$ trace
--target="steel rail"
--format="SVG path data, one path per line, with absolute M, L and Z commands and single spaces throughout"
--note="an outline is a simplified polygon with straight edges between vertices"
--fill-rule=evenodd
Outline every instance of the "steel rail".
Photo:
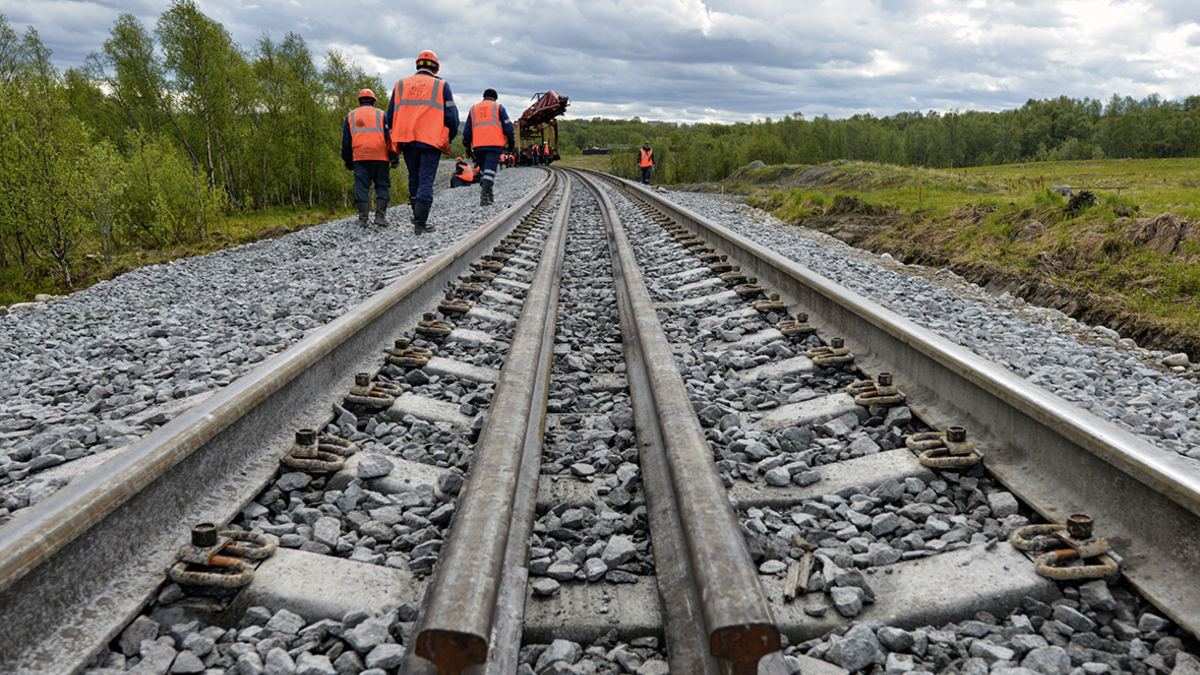
M 505 564 L 510 560 L 527 568 L 528 544 L 536 509 L 536 480 L 540 472 L 541 447 L 545 418 L 570 198 L 570 182 L 565 181 L 560 206 L 526 298 L 483 428 L 473 451 L 471 466 L 440 561 L 415 642 L 415 654 L 434 663 L 440 675 L 454 675 L 488 660 L 495 616 L 500 613 L 501 623 L 510 627 L 515 617 L 517 645 L 519 651 L 520 623 L 524 601 L 524 579 L 521 575 L 520 593 L 506 596 L 507 605 L 496 605 L 506 575 L 520 573 Z
M 1122 574 L 1153 604 L 1195 636 L 1200 636 L 1200 543 L 1200 467 L 1193 461 L 1161 448 L 1027 381 L 875 303 L 836 284 L 722 226 L 663 199 L 629 181 L 620 181 L 623 188 L 638 195 L 783 297 L 789 307 L 807 312 L 830 335 L 841 335 L 866 371 L 891 372 L 897 385 L 907 393 L 909 405 L 929 423 L 939 427 L 964 426 L 984 456 L 985 466 L 1008 488 L 1050 522 L 1065 523 L 1070 514 L 1083 513 L 1095 518 L 1097 535 L 1109 539 L 1121 559 Z
M 165 577 L 164 570 L 195 522 L 228 522 L 272 479 L 297 427 L 311 426 L 314 419 L 328 419 L 337 392 L 349 390 L 355 373 L 378 368 L 378 353 L 392 343 L 398 333 L 439 301 L 445 285 L 467 271 L 469 264 L 491 249 L 552 185 L 548 179 L 526 198 L 350 311 L 35 506 L 0 529 L 0 669 L 12 673 L 77 673 L 148 603 Z
M 660 537 L 670 536 L 675 522 L 683 537 L 663 547 L 671 556 L 659 595 L 675 593 L 681 580 L 689 579 L 695 590 L 681 599 L 697 598 L 710 653 L 739 675 L 758 673 L 760 659 L 781 649 L 781 639 L 736 518 L 714 466 L 712 456 L 667 339 L 663 331 L 627 235 L 610 199 L 602 189 L 594 186 L 608 229 L 615 276 L 620 290 L 619 301 L 625 349 L 643 371 L 632 394 L 643 397 L 634 406 L 643 413 L 640 420 L 652 417 L 657 423 L 645 431 L 648 438 L 662 441 L 659 446 L 639 446 L 649 454 L 643 456 L 643 475 L 649 500 L 654 493 L 656 519 L 669 523 L 667 530 L 653 529 L 657 560 Z M 679 622 L 692 610 L 668 605 L 668 625 L 673 634 L 691 643 L 697 642 Z M 671 650 L 673 660 L 686 647 Z M 649 487 L 652 477 L 664 483 Z M 638 425 L 638 435 L 641 440 L 644 428 Z

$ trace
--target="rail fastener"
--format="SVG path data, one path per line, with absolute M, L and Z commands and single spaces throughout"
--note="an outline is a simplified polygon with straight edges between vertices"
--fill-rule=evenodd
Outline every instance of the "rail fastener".
M 753 298 L 763 293 L 763 286 L 757 282 L 757 278 L 751 277 L 742 284 L 735 286 L 734 290 L 741 298 Z
M 952 426 L 945 432 L 923 432 L 906 436 L 905 443 L 908 448 L 919 453 L 919 461 L 923 466 L 942 469 L 960 469 L 972 467 L 979 462 L 980 457 L 976 451 L 973 443 L 967 440 L 965 427 Z
M 1035 569 L 1040 576 L 1060 581 L 1105 578 L 1115 576 L 1119 570 L 1119 563 L 1110 555 L 1112 548 L 1108 541 L 1093 534 L 1094 520 L 1085 514 L 1074 514 L 1069 517 L 1066 525 L 1052 524 L 1025 526 L 1014 531 L 1009 541 L 1017 550 L 1038 552 L 1047 551 L 1036 558 Z M 1084 561 L 1079 565 L 1067 565 L 1075 561 Z
M 438 305 L 438 309 L 443 315 L 452 316 L 457 316 L 468 313 L 473 306 L 471 302 L 464 299 L 460 299 L 455 297 L 454 291 L 449 291 Z
M 275 545 L 266 534 L 234 530 L 218 531 L 216 525 L 202 522 L 191 529 L 191 542 L 180 547 L 176 562 L 169 567 L 168 575 L 171 580 L 182 585 L 224 588 L 238 588 L 248 585 L 253 579 L 254 569 L 249 562 L 267 558 L 275 552 Z M 234 542 L 248 542 L 250 546 L 238 544 Z
M 795 318 L 786 319 L 776 324 L 776 328 L 786 337 L 791 338 L 803 338 L 815 332 L 815 328 L 808 322 L 808 315 L 804 312 L 798 312 Z
M 383 382 L 372 382 L 371 377 L 368 373 L 356 373 L 355 378 L 355 384 L 344 398 L 345 402 L 357 404 L 372 408 L 386 408 L 391 406 L 397 397 L 403 393 L 403 389 L 399 385 Z
M 432 350 L 411 345 L 409 339 L 401 338 L 394 341 L 394 347 L 388 350 L 387 362 L 406 369 L 417 368 L 425 366 L 433 355 Z
M 438 320 L 433 312 L 426 312 L 418 323 L 415 332 L 430 339 L 440 339 L 449 335 L 456 326 L 453 322 L 446 320 Z
M 290 468 L 310 473 L 331 473 L 341 470 L 344 466 L 344 457 L 354 454 L 358 447 L 348 440 L 330 436 L 318 436 L 314 429 L 298 429 L 295 435 L 295 443 L 281 459 L 281 463 Z
M 835 337 L 830 340 L 830 345 L 824 345 L 807 350 L 806 355 L 812 360 L 815 365 L 823 367 L 831 367 L 853 363 L 854 357 L 849 348 L 845 346 L 843 337 Z
M 846 389 L 847 393 L 853 396 L 856 404 L 866 407 L 874 406 L 893 407 L 902 404 L 905 400 L 905 396 L 893 383 L 892 373 L 883 372 L 879 374 L 875 380 L 860 380 L 847 385 Z

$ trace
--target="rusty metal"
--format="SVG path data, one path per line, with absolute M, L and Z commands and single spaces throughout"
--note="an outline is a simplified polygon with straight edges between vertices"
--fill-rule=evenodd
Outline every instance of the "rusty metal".
M 730 270 L 719 275 L 720 279 L 731 286 L 735 286 L 739 284 L 746 283 L 747 279 L 746 275 L 743 273 L 739 266 L 734 265 Z
M 1067 525 L 1054 524 L 1032 525 L 1019 528 L 1010 536 L 1010 543 L 1019 550 L 1040 553 L 1035 562 L 1035 569 L 1039 575 L 1060 581 L 1105 578 L 1119 573 L 1119 564 L 1108 554 L 1113 550 L 1107 540 L 1093 535 L 1091 518 L 1081 514 L 1074 514 L 1068 518 Z M 1082 561 L 1086 564 L 1064 566 L 1075 561 Z
M 752 298 L 762 294 L 763 289 L 762 285 L 758 284 L 756 278 L 751 277 L 746 280 L 746 283 L 735 286 L 734 291 L 740 296 L 744 298 Z
M 427 605 L 415 631 L 413 657 L 432 661 L 441 675 L 461 672 L 488 660 L 494 625 L 500 622 L 499 632 L 510 637 L 514 632 L 511 622 L 515 612 L 523 611 L 524 583 L 514 590 L 518 571 L 506 569 L 506 564 L 518 558 L 525 564 L 535 513 L 537 480 L 553 352 L 553 338 L 570 200 L 569 183 L 560 199 L 561 206 L 529 290 L 484 425 L 474 449 L 470 472 L 459 498 L 452 529 L 440 556 Z M 518 612 L 515 650 L 519 650 L 520 617 Z M 411 672 L 404 663 L 401 672 Z
M 344 466 L 344 456 L 353 452 L 330 452 L 330 448 L 323 448 L 314 429 L 298 429 L 295 435 L 295 442 L 290 450 L 281 458 L 281 462 L 290 468 L 311 473 L 331 473 L 341 470 Z M 322 436 L 322 439 L 333 438 Z M 330 445 L 327 440 L 325 445 Z
M 431 312 L 426 312 L 418 323 L 415 332 L 427 338 L 436 340 L 448 336 L 456 326 L 454 323 L 448 320 L 442 320 L 436 319 L 436 315 Z
M 923 432 L 911 435 L 905 439 L 907 447 L 919 453 L 918 459 L 922 465 L 932 468 L 947 469 L 960 469 L 972 467 L 979 462 L 980 458 L 972 442 L 966 440 L 966 429 L 960 426 L 952 426 L 945 432 Z
M 732 264 L 728 262 L 728 256 L 724 255 L 720 255 L 720 260 L 709 264 L 708 266 L 711 271 L 718 274 L 726 273 L 732 270 L 733 268 Z
M 391 406 L 397 397 L 403 393 L 403 389 L 397 385 L 384 382 L 372 382 L 371 377 L 368 373 L 357 373 L 355 377 L 355 383 L 352 387 L 349 394 L 343 398 L 347 402 L 374 408 L 386 408 Z
M 424 367 L 433 355 L 432 350 L 413 346 L 407 339 L 401 338 L 394 341 L 394 347 L 388 350 L 388 362 L 406 369 Z
M 776 328 L 786 337 L 791 338 L 804 338 L 815 332 L 815 328 L 808 322 L 808 315 L 802 312 L 798 312 L 795 319 L 786 319 L 776 324 Z
M 511 259 L 512 255 L 500 252 L 494 250 L 492 253 L 487 254 L 482 258 L 486 262 L 497 262 L 504 263 Z
M 454 291 L 449 291 L 438 305 L 438 311 L 447 316 L 460 316 L 470 311 L 473 306 L 471 302 L 464 299 L 455 298 Z
M 693 598 L 699 599 L 708 652 L 725 662 L 734 673 L 755 672 L 762 656 L 780 650 L 780 637 L 736 519 L 713 463 L 710 451 L 636 262 L 630 243 L 607 195 L 598 188 L 593 188 L 609 226 L 609 234 L 625 348 L 645 374 L 646 390 L 633 392 L 639 442 L 643 443 L 643 432 L 662 441 L 658 448 L 642 447 L 642 466 L 664 460 L 669 487 L 658 494 L 673 494 L 680 539 L 696 590 Z M 660 550 L 659 537 L 671 535 L 671 529 L 652 528 L 656 554 Z M 665 598 L 668 625 L 674 620 L 671 611 L 688 612 Z M 674 660 L 677 649 L 672 648 L 672 672 L 703 672 L 697 669 L 676 668 Z M 641 423 L 651 417 L 657 421 L 649 431 Z M 660 598 L 677 590 L 672 587 L 660 588 Z M 631 388 L 637 378 L 631 373 Z
M 764 314 L 773 312 L 778 314 L 786 312 L 786 305 L 780 298 L 779 293 L 771 293 L 767 299 L 759 300 L 755 301 L 752 305 L 756 310 Z M 792 327 L 796 326 L 794 320 Z M 781 322 L 777 326 L 782 324 L 786 322 Z M 786 332 L 784 336 L 789 336 Z
M 202 523 L 192 528 L 191 543 L 180 547 L 175 561 L 168 569 L 168 576 L 174 582 L 185 585 L 230 588 L 244 587 L 253 580 L 253 569 L 248 561 L 265 559 L 274 553 L 275 545 L 266 534 L 236 530 L 218 531 L 213 523 Z M 252 544 L 247 546 L 234 543 L 240 541 Z
M 824 345 L 807 350 L 806 354 L 816 366 L 831 367 L 850 364 L 854 361 L 854 357 L 849 348 L 845 346 L 842 337 L 833 337 L 828 346 Z
M 706 248 L 704 251 L 698 252 L 697 256 L 698 260 L 704 263 L 709 263 L 720 259 L 720 255 L 710 248 Z
M 847 385 L 846 391 L 853 396 L 856 404 L 866 407 L 874 406 L 891 407 L 904 403 L 905 397 L 893 383 L 891 373 L 880 373 L 875 380 L 865 380 L 857 381 Z
M 491 272 L 486 271 L 480 268 L 477 265 L 472 267 L 472 271 L 468 277 L 471 282 L 479 282 L 486 283 L 496 279 L 496 274 Z
M 506 266 L 501 262 L 490 260 L 484 260 L 478 264 L 478 267 L 485 271 L 496 272 L 501 270 Z

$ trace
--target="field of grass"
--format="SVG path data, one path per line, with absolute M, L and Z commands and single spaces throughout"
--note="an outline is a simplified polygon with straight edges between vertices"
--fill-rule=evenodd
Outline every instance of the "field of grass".
M 844 162 L 822 167 L 769 167 L 734 178 L 755 195 L 749 201 L 788 222 L 854 234 L 853 244 L 905 260 L 972 271 L 976 275 L 1004 275 L 1052 284 L 1072 296 L 1092 295 L 1105 300 L 1126 325 L 1141 325 L 1139 338 L 1154 330 L 1176 333 L 1180 339 L 1166 344 L 1200 345 L 1200 229 L 1191 225 L 1200 218 L 1200 159 L 1122 160 L 1043 163 L 943 170 Z M 1077 193 L 1087 189 L 1095 195 L 1096 203 L 1074 205 L 1051 186 L 1065 186 Z

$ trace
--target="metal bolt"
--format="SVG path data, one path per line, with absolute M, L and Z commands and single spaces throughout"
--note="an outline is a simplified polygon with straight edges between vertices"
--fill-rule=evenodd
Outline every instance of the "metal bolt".
M 367 373 L 357 373 L 355 376 L 355 385 L 362 387 L 366 387 L 370 385 L 370 375 Z
M 884 372 L 879 374 L 877 378 L 877 384 L 881 386 L 891 386 L 893 381 L 892 374 Z
M 191 537 L 192 545 L 198 547 L 211 547 L 216 545 L 218 538 L 218 531 L 216 525 L 212 523 L 202 523 L 193 527 L 191 531 Z
M 809 318 L 806 312 L 798 312 L 796 315 L 796 320 L 799 322 L 807 322 Z
M 425 312 L 423 315 L 423 320 L 429 322 L 434 321 L 436 317 L 435 313 L 431 312 Z
M 297 430 L 295 434 L 295 441 L 298 446 L 311 446 L 315 444 L 317 435 L 315 430 L 306 428 L 302 428 Z
M 776 302 L 780 301 L 780 295 L 777 293 L 773 293 L 769 296 L 771 301 Z
M 961 443 L 966 441 L 966 431 L 964 427 L 958 426 L 952 426 L 947 431 L 947 438 L 950 442 Z
M 1067 530 L 1070 537 L 1074 539 L 1085 540 L 1091 538 L 1093 530 L 1094 521 L 1091 517 L 1081 514 L 1074 514 L 1068 517 L 1067 526 Z
M 844 347 L 844 342 L 843 338 L 839 337 L 833 337 L 830 342 L 830 346 L 835 349 L 840 349 Z
M 406 339 L 396 339 L 394 343 L 395 349 L 399 350 L 403 350 L 409 348 L 409 341 Z

